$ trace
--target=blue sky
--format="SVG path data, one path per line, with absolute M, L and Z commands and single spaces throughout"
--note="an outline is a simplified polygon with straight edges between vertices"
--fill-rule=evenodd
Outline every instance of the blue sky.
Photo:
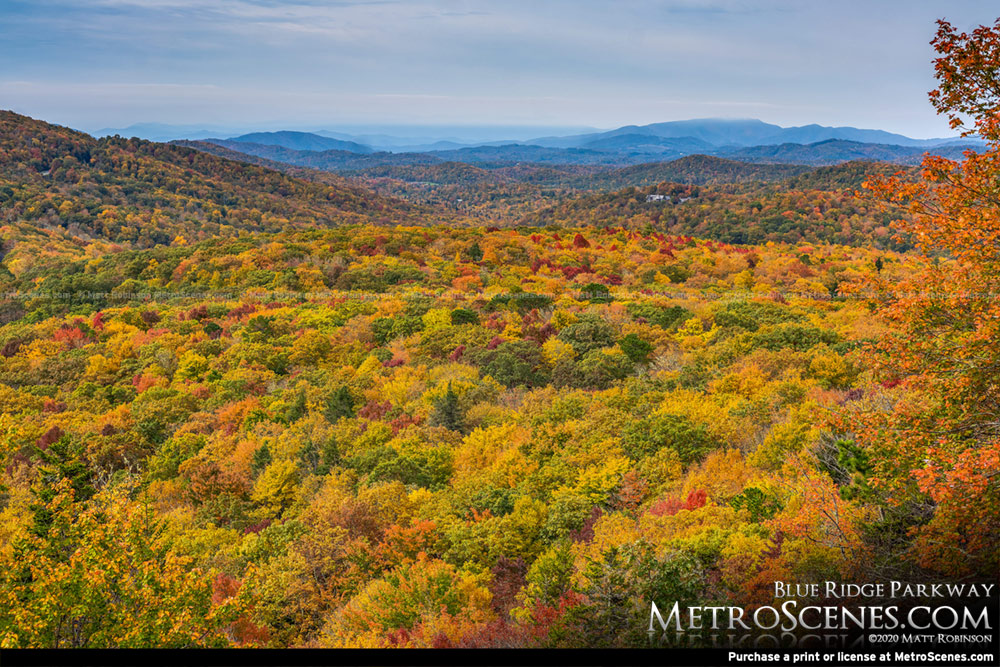
M 930 45 L 935 18 L 946 17 L 963 30 L 996 20 L 1000 7 L 992 0 L 849 0 L 617 0 L 294 1 L 257 0 L 0 0 L 0 107 L 86 130 L 148 122 L 269 128 L 286 127 L 330 128 L 358 124 L 617 126 L 701 117 L 757 118 L 787 126 L 813 123 L 879 128 L 923 138 L 951 134 L 926 101 L 933 84 Z

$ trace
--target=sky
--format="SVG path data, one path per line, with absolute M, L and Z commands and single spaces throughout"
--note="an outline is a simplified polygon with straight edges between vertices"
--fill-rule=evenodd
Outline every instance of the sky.
M 755 118 L 785 126 L 815 123 L 882 129 L 920 138 L 954 135 L 926 100 L 934 84 L 930 42 L 939 17 L 964 30 L 996 21 L 1000 8 L 994 0 L 658 0 L 324 0 L 0 0 L 0 107 L 87 131 L 152 122 L 210 127 L 335 129 L 361 125 L 593 127 L 602 128 L 703 117 Z

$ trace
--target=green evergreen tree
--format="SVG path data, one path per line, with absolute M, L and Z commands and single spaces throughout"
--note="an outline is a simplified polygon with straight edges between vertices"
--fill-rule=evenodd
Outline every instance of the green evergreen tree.
M 354 400 L 350 391 L 347 386 L 342 385 L 335 391 L 328 400 L 325 415 L 328 421 L 335 423 L 342 417 L 350 418 L 354 416 Z
M 335 439 L 332 435 L 322 447 L 320 451 L 320 457 L 319 464 L 316 469 L 316 474 L 325 475 L 329 473 L 331 468 L 340 462 L 340 453 Z
M 631 333 L 619 340 L 619 346 L 632 363 L 647 363 L 650 354 L 653 350 L 653 346 L 649 343 L 635 334 Z
M 292 402 L 287 409 L 285 415 L 286 420 L 288 423 L 292 423 L 298 420 L 305 415 L 307 411 L 306 404 L 306 397 L 304 391 L 299 390 Z
M 251 470 L 254 476 L 258 475 L 262 471 L 272 462 L 272 456 L 266 443 L 255 450 L 251 458 Z
M 74 492 L 74 502 L 83 502 L 91 498 L 96 492 L 91 482 L 91 471 L 79 456 L 79 448 L 56 427 L 44 436 L 43 440 L 53 436 L 59 439 L 47 445 L 35 445 L 36 452 L 41 461 L 36 484 L 32 488 L 32 493 L 37 500 L 29 506 L 34 516 L 31 531 L 40 538 L 47 538 L 52 522 L 52 516 L 47 506 L 57 494 L 56 486 L 64 479 L 68 479 Z
M 323 476 L 329 474 L 331 468 L 340 462 L 339 450 L 335 439 L 332 435 L 327 441 L 319 447 L 311 438 L 299 454 L 304 469 L 317 475 Z
M 431 423 L 438 426 L 442 426 L 450 430 L 462 432 L 464 428 L 464 415 L 461 409 L 458 396 L 454 391 L 450 382 L 445 394 L 435 402 L 434 411 L 431 417 Z

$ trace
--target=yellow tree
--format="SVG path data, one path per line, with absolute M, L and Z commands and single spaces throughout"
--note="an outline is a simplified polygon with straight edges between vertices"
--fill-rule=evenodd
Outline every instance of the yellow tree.
M 213 574 L 201 570 L 159 543 L 158 527 L 150 508 L 129 498 L 129 485 L 105 489 L 86 501 L 77 503 L 71 482 L 66 478 L 54 484 L 48 501 L 36 507 L 36 526 L 22 533 L 0 563 L 0 646 L 7 648 L 60 648 L 223 647 L 231 644 L 226 631 L 242 611 L 243 596 L 237 595 L 213 600 Z

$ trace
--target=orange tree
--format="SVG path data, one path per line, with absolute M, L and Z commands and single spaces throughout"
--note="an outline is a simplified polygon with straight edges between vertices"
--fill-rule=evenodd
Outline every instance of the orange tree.
M 987 142 L 981 153 L 966 152 L 964 162 L 925 155 L 921 179 L 915 182 L 903 177 L 875 178 L 864 184 L 889 206 L 907 214 L 899 226 L 927 258 L 926 269 L 905 279 L 881 266 L 868 286 L 881 314 L 893 325 L 894 334 L 868 350 L 875 381 L 860 409 L 842 414 L 842 427 L 854 431 L 866 465 L 871 464 L 871 484 L 885 496 L 887 516 L 891 516 L 912 563 L 943 575 L 995 573 L 1000 563 L 1000 341 L 1000 129 L 1000 20 L 993 26 L 983 26 L 967 35 L 941 20 L 932 43 L 939 56 L 934 62 L 938 88 L 929 94 L 933 105 L 965 136 L 977 135 Z

